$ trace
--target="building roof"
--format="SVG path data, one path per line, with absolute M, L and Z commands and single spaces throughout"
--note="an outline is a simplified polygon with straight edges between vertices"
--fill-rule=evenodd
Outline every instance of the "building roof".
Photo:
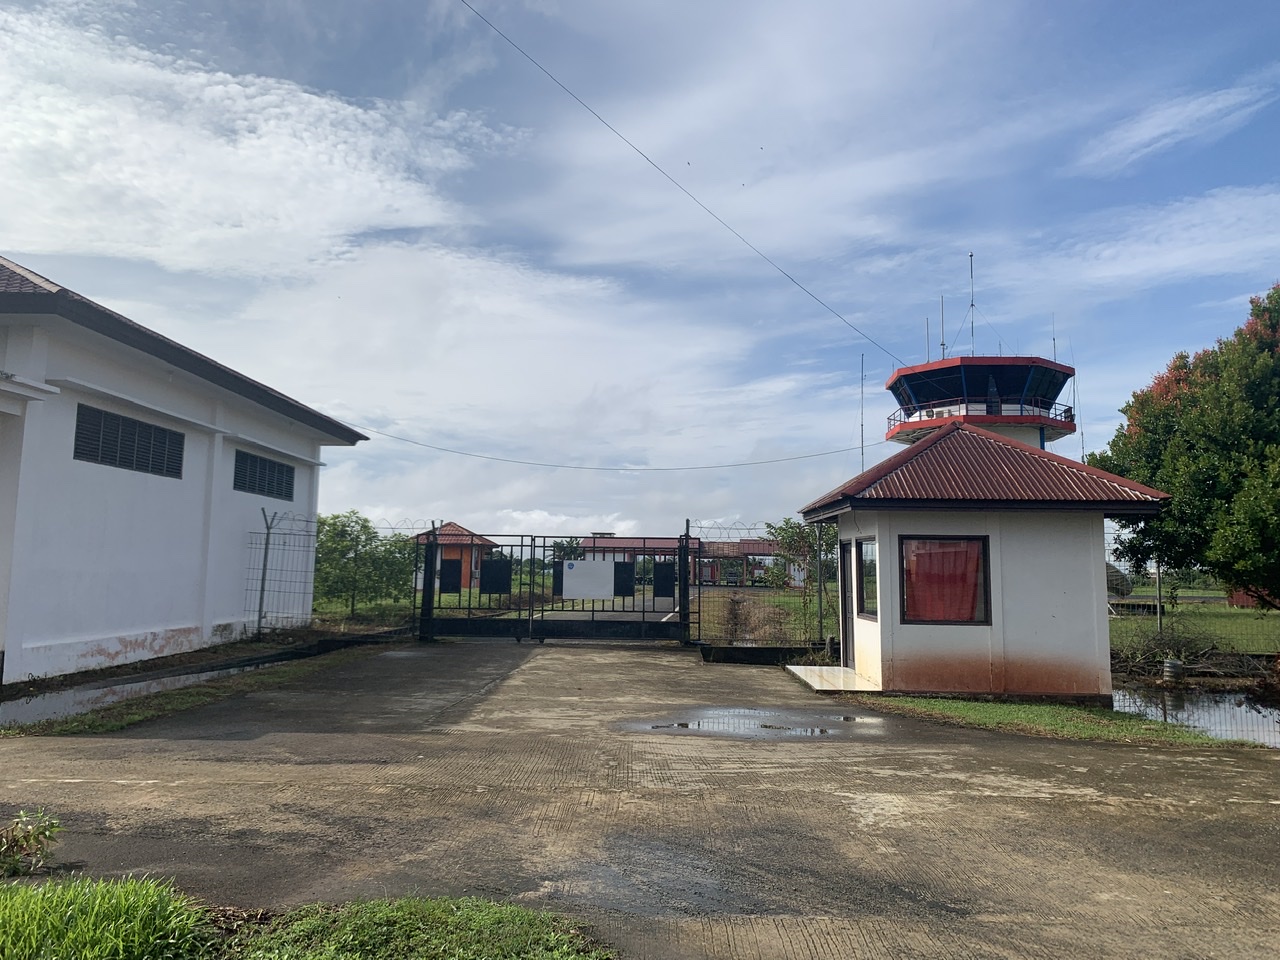
M 773 556 L 778 550 L 778 541 L 761 538 L 744 538 L 739 540 L 721 541 L 704 540 L 701 545 L 700 557 L 705 558 L 724 558 L 728 559 Z
M 0 314 L 47 314 L 59 316 L 76 325 L 126 345 L 331 437 L 344 444 L 353 444 L 369 438 L 357 431 L 271 388 L 153 331 L 4 257 L 0 257 Z
M 680 537 L 655 537 L 645 538 L 608 536 L 610 537 L 591 537 L 581 538 L 579 545 L 584 551 L 597 552 L 629 552 L 640 551 L 675 552 L 679 546 Z M 698 538 L 690 538 L 691 548 L 696 549 L 698 542 Z
M 468 545 L 492 547 L 499 546 L 496 542 L 481 535 L 477 534 L 454 522 L 450 521 L 445 523 L 435 531 L 436 543 L 451 545 Z M 422 533 L 417 536 L 419 541 L 424 541 L 429 537 L 430 533 Z
M 800 511 L 805 520 L 813 523 L 854 509 L 995 509 L 1018 510 L 1100 510 L 1109 516 L 1156 514 L 1168 498 L 1168 494 L 965 423 L 952 423 L 807 505 Z

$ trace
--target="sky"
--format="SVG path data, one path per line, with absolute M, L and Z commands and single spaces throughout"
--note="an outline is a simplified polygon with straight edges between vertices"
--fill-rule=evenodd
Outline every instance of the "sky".
M 368 443 L 325 449 L 320 511 L 356 509 L 380 522 L 451 520 L 482 533 L 674 535 L 688 519 L 722 527 L 778 520 L 901 448 L 882 439 L 894 404 L 883 387 L 895 368 L 956 353 L 1054 356 L 1078 369 L 1072 395 L 1081 431 L 1049 447 L 1073 459 L 1104 446 L 1123 420 L 1118 410 L 1180 351 L 1207 348 L 1245 321 L 1249 299 L 1280 280 L 1280 59 L 1280 4 L 1266 2 L 1019 2 L 804 0 L 468 0 L 492 27 L 460 0 L 0 0 L 0 254 L 371 435 Z M 549 464 L 538 467 L 430 449 Z

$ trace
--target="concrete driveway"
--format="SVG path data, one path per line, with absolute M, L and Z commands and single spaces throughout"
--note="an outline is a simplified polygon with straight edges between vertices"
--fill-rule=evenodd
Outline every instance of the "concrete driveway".
M 929 725 L 857 710 L 809 692 L 778 669 L 704 664 L 689 651 L 500 643 L 444 643 L 380 653 L 337 670 L 108 736 L 0 741 L 0 809 L 43 806 L 68 826 L 58 853 L 91 874 L 152 873 L 214 903 L 251 907 L 396 894 L 478 894 L 512 899 L 583 916 L 627 958 L 1072 957 L 1273 957 L 1280 940 L 1280 752 L 1228 749 L 1178 751 L 1033 740 Z

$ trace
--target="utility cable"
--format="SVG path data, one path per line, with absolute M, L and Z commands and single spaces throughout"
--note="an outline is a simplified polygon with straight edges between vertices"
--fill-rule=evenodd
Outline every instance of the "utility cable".
M 799 461 L 836 455 L 860 449 L 856 447 L 843 448 L 815 453 L 752 461 L 681 466 L 638 466 L 624 467 L 598 466 L 558 463 L 511 458 L 452 449 L 389 433 L 343 420 L 338 421 L 354 429 L 447 454 L 496 462 L 536 467 L 584 471 L 628 473 L 633 472 L 671 472 L 733 469 Z M 890 441 L 879 441 L 866 446 L 876 446 Z
M 756 246 L 679 182 L 639 147 L 624 135 L 524 49 L 481 13 L 467 0 L 458 0 L 515 50 L 525 58 L 681 192 L 752 251 L 814 301 L 871 344 L 883 352 L 900 365 L 906 365 L 903 360 L 849 320 Z

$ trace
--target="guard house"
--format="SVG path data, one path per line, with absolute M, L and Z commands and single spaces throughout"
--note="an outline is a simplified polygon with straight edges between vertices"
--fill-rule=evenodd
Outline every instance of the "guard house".
M 1050 697 L 1110 703 L 1111 685 L 1103 519 L 1157 513 L 1168 495 L 1044 450 L 1043 443 L 1075 432 L 1073 411 L 1056 402 L 1073 369 L 1035 357 L 959 357 L 897 370 L 887 384 L 901 406 L 889 419 L 887 437 L 909 446 L 801 509 L 806 523 L 835 523 L 839 530 L 840 666 L 788 668 L 816 689 Z

